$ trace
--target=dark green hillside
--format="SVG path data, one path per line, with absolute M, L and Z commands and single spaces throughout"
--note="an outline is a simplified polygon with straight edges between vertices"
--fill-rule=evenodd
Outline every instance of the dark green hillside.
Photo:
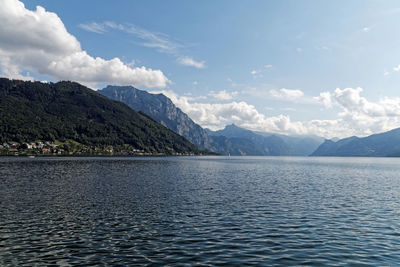
M 171 130 L 180 135 L 183 136 L 192 143 L 203 149 L 213 149 L 212 142 L 204 129 L 189 118 L 189 116 L 176 107 L 170 99 L 162 94 L 152 94 L 142 90 L 137 89 L 131 86 L 110 86 L 98 91 L 100 93 L 114 100 L 120 101 L 126 104 L 136 111 L 141 111 L 155 119 L 156 121 L 161 123 Z
M 92 90 L 77 83 L 71 82 L 46 83 L 36 82 L 27 82 L 0 78 L 0 142 L 31 142 L 37 140 L 53 141 L 58 140 L 72 140 L 88 146 L 126 146 L 152 153 L 167 153 L 165 154 L 200 152 L 197 148 L 185 139 L 144 115 L 136 112 L 123 103 L 111 100 Z

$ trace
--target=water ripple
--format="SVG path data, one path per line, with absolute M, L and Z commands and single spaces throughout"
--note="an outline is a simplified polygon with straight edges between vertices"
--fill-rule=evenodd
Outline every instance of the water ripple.
M 245 265 L 290 266 L 356 266 L 397 265 L 400 261 L 400 190 L 399 163 L 397 159 L 318 158 L 216 157 L 192 158 L 56 158 L 40 159 L 0 158 L 0 266 L 60 265 L 100 265 L 193 266 L 241 266 Z

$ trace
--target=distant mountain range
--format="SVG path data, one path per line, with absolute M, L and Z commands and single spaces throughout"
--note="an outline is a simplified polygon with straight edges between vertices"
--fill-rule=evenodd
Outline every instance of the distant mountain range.
M 0 78 L 0 144 L 7 142 L 32 142 L 43 141 L 74 142 L 85 147 L 85 151 L 103 149 L 116 151 L 125 149 L 153 154 L 193 154 L 203 153 L 197 147 L 221 154 L 228 155 L 291 156 L 400 156 L 400 128 L 383 133 L 361 138 L 355 136 L 338 140 L 327 140 L 314 136 L 290 136 L 246 130 L 233 124 L 226 126 L 223 130 L 215 131 L 204 129 L 193 121 L 189 116 L 176 107 L 169 98 L 161 94 L 153 94 L 128 86 L 109 86 L 97 92 L 73 82 L 44 83 L 15 80 Z
M 183 136 L 194 144 L 203 149 L 207 149 L 214 152 L 227 155 L 300 155 L 305 156 L 311 153 L 323 142 L 322 138 L 311 136 L 307 136 L 295 137 L 265 133 L 257 133 L 243 129 L 234 125 L 227 126 L 224 130 L 214 132 L 203 128 L 197 124 L 186 114 L 176 107 L 169 98 L 161 94 L 151 94 L 145 91 L 129 86 L 108 86 L 98 92 L 112 99 L 120 101 L 128 105 L 135 110 L 142 111 L 175 132 Z
M 113 149 L 138 150 L 150 153 L 174 154 L 179 153 L 199 153 L 198 148 L 181 136 L 168 129 L 143 113 L 138 113 L 123 103 L 112 100 L 86 87 L 74 82 L 67 82 L 47 83 L 12 80 L 0 78 L 0 143 L 12 141 L 19 142 L 33 142 L 38 140 L 47 141 L 61 141 L 70 140 L 95 150 L 113 145 Z
M 323 138 L 312 136 L 290 136 L 268 133 L 263 133 L 255 132 L 241 128 L 233 124 L 226 126 L 223 130 L 217 131 L 212 131 L 207 128 L 207 133 L 212 136 L 224 136 L 228 138 L 237 138 L 249 140 L 254 146 L 251 150 L 257 149 L 257 155 L 264 155 L 283 156 L 287 155 L 296 156 L 306 156 L 312 153 L 323 142 Z
M 371 135 L 367 137 L 361 138 L 355 136 L 343 139 L 336 141 L 329 140 L 325 140 L 311 156 L 374 156 L 378 157 L 387 156 L 400 156 L 400 128 L 378 134 Z

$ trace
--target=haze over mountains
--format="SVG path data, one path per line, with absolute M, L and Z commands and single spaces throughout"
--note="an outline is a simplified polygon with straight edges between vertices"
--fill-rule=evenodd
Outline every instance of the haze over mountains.
M 223 130 L 217 131 L 206 130 L 212 136 L 224 136 L 230 138 L 240 138 L 249 140 L 258 148 L 260 155 L 267 155 L 282 156 L 286 155 L 299 156 L 306 156 L 311 154 L 323 142 L 323 138 L 312 136 L 290 136 L 268 133 L 258 133 L 244 129 L 233 124 L 226 126 Z
M 315 136 L 291 136 L 269 133 L 256 132 L 241 128 L 233 124 L 227 125 L 224 129 L 217 131 L 212 131 L 208 129 L 204 129 L 193 121 L 189 116 L 176 107 L 170 99 L 162 94 L 151 94 L 145 91 L 129 86 L 109 86 L 99 91 L 103 95 L 125 103 L 135 110 L 144 112 L 156 120 L 170 129 L 186 138 L 194 144 L 203 149 L 207 149 L 214 152 L 226 155 L 290 156 L 396 156 L 400 155 L 400 129 L 396 129 L 385 133 L 377 134 L 363 138 L 353 137 L 342 139 L 323 140 L 325 139 Z
M 291 155 L 306 156 L 310 154 L 323 142 L 322 138 L 311 136 L 292 136 L 278 135 L 267 133 L 257 133 L 232 125 L 227 126 L 224 130 L 214 132 L 209 130 L 205 130 L 179 109 L 173 103 L 169 98 L 161 94 L 151 94 L 145 91 L 129 86 L 108 86 L 98 92 L 112 99 L 120 101 L 128 105 L 135 110 L 144 112 L 156 120 L 170 129 L 186 138 L 198 147 L 222 154 L 241 155 L 271 155 L 276 156 Z
M 355 136 L 339 140 L 335 142 L 330 140 L 326 140 L 323 144 L 321 144 L 315 152 L 310 155 L 313 156 L 374 156 L 378 157 L 387 156 L 400 156 L 400 128 L 378 134 L 371 135 L 363 138 L 355 137 Z

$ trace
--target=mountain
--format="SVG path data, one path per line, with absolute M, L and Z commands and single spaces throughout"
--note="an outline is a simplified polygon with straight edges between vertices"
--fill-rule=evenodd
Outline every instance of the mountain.
M 260 156 L 264 155 L 263 151 L 256 145 L 251 141 L 245 138 L 239 138 L 231 137 L 233 138 L 228 138 L 224 136 L 211 136 L 212 144 L 212 151 L 218 151 L 216 152 L 223 155 L 248 156 Z
M 225 155 L 263 155 L 263 152 L 252 142 L 244 138 L 233 138 L 210 136 L 207 133 L 201 126 L 197 124 L 186 114 L 173 104 L 169 98 L 162 94 L 152 94 L 142 90 L 129 86 L 109 86 L 97 92 L 114 100 L 120 101 L 126 104 L 135 110 L 143 112 L 176 133 L 181 135 L 194 144 L 201 148 L 217 153 Z
M 222 130 L 216 131 L 206 130 L 209 135 L 214 136 L 224 136 L 228 138 L 243 138 L 249 140 L 257 146 L 262 151 L 262 155 L 270 155 L 277 156 L 288 155 L 305 156 L 311 154 L 323 141 L 323 139 L 315 136 L 289 136 L 276 134 L 255 132 L 241 128 L 233 124 L 227 126 Z
M 395 156 L 400 155 L 400 128 L 398 128 L 387 132 L 371 135 L 363 138 L 355 137 L 355 136 L 339 140 L 335 142 L 331 140 L 327 140 L 322 144 L 318 148 L 311 156 L 374 156 L 378 157 L 387 156 Z
M 220 154 L 229 155 L 308 155 L 314 151 L 323 140 L 321 139 L 309 137 L 291 137 L 280 135 L 266 134 L 266 136 L 232 125 L 228 126 L 223 130 L 214 132 L 203 128 L 197 124 L 186 114 L 173 104 L 171 100 L 162 94 L 152 94 L 142 90 L 129 86 L 108 86 L 98 92 L 114 100 L 120 101 L 126 104 L 135 110 L 143 112 L 175 132 L 183 136 L 188 140 L 199 147 Z
M 120 102 L 112 100 L 86 87 L 74 82 L 47 83 L 12 80 L 0 78 L 0 143 L 12 141 L 21 142 L 65 140 L 71 140 L 87 146 L 96 147 L 113 146 L 117 148 L 127 147 L 145 152 L 170 154 L 181 153 L 199 153 L 198 149 L 184 138 L 171 131 L 144 114 L 136 112 L 126 105 Z
M 237 126 L 233 124 L 231 125 L 227 125 L 223 130 L 215 131 L 216 132 L 209 131 L 209 134 L 213 136 L 224 136 L 228 138 L 239 138 L 246 139 L 250 141 L 258 147 L 261 151 L 262 155 L 288 155 L 292 154 L 289 146 L 280 138 L 274 135 L 266 136 L 266 137 L 255 133 L 249 130 L 244 129 Z
M 192 143 L 201 148 L 212 150 L 215 146 L 211 145 L 212 141 L 202 127 L 197 124 L 190 119 L 189 116 L 176 107 L 170 99 L 162 94 L 151 94 L 145 91 L 137 89 L 131 86 L 110 86 L 98 91 L 101 94 L 115 100 L 120 101 L 126 104 L 136 111 L 141 111 L 148 115 L 174 132 L 184 137 Z
M 293 136 L 279 135 L 275 135 L 280 138 L 290 147 L 293 154 L 291 155 L 306 156 L 307 156 L 314 152 L 324 140 L 323 138 L 316 136 Z

